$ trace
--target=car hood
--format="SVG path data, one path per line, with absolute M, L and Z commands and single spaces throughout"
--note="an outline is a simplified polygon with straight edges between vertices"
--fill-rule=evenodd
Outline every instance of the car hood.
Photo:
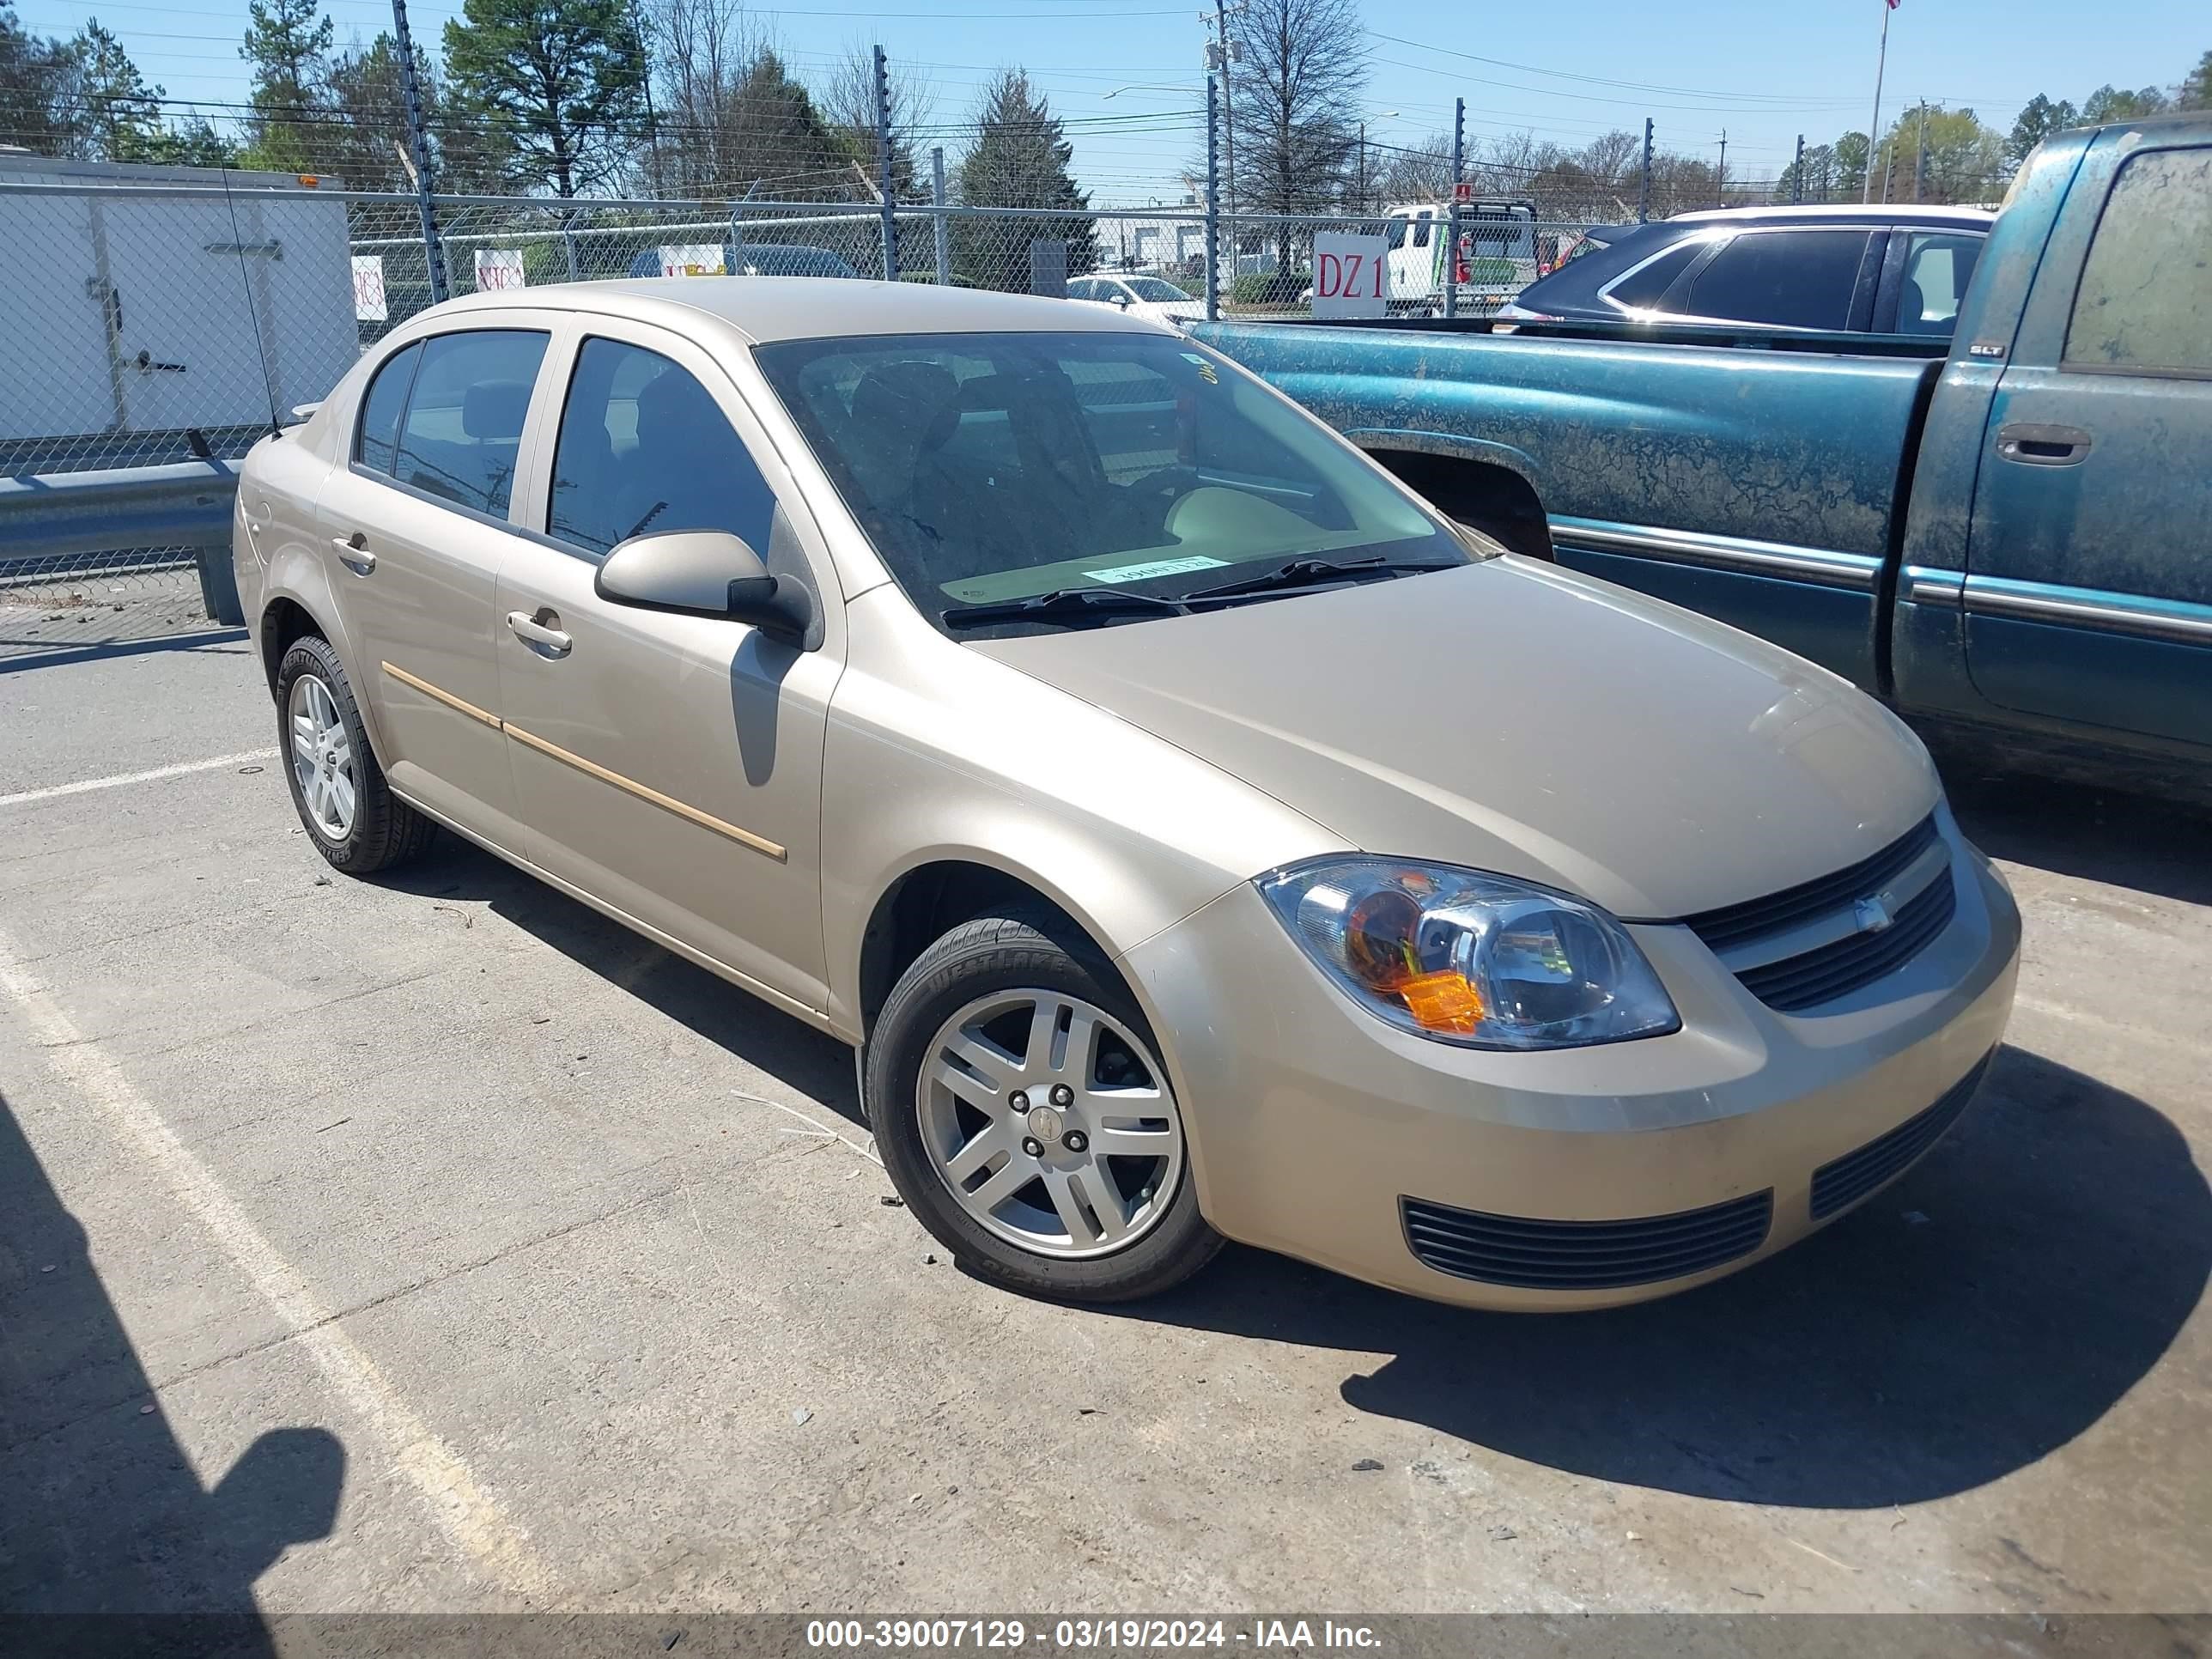
M 1834 871 L 1880 850 L 1929 813 L 1941 793 L 1926 752 L 1893 715 L 1835 676 L 1750 635 L 1613 586 L 1514 559 L 1155 621 L 969 642 L 972 648 L 1102 708 L 1268 793 L 1364 850 L 1494 871 L 1580 894 L 1626 918 L 1673 919 L 1761 896 Z

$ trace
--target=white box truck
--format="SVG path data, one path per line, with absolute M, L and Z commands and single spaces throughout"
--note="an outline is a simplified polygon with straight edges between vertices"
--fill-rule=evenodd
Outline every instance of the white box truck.
M 197 428 L 221 453 L 237 453 L 275 418 L 289 421 L 293 405 L 319 399 L 358 354 L 346 204 L 331 183 L 277 174 L 78 162 L 15 154 L 0 156 L 0 473 L 10 475 L 185 459 L 185 432 Z

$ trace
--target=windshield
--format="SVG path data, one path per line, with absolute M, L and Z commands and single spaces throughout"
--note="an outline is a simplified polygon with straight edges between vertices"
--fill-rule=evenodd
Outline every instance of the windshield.
M 1182 301 L 1192 297 L 1181 289 L 1160 278 L 1143 276 L 1133 276 L 1121 279 L 1139 300 L 1149 301 Z
M 942 627 L 945 612 L 1074 589 L 1139 592 L 1172 599 L 1311 557 L 1462 564 L 1471 560 L 1468 544 L 1333 434 L 1224 359 L 1176 337 L 1119 331 L 940 334 L 787 342 L 756 347 L 756 358 L 897 580 L 921 611 Z M 1018 629 L 1054 624 L 1032 618 L 996 625 Z

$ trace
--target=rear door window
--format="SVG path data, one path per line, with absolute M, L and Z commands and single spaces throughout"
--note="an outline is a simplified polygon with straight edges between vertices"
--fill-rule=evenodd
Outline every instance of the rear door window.
M 1863 229 L 1819 228 L 1741 234 L 1717 252 L 1693 283 L 1686 309 L 1691 316 L 1781 326 L 1839 331 L 1847 329 L 1869 233 Z
M 541 331 L 484 330 L 440 335 L 425 341 L 398 445 L 394 474 L 403 483 L 494 517 L 507 516 L 524 422 L 549 337 Z
M 1620 306 L 1641 309 L 1656 309 L 1669 288 L 1707 245 L 1703 240 L 1691 240 L 1683 241 L 1616 282 L 1607 291 L 1607 297 Z
M 2204 316 L 2209 271 L 2212 272 L 2212 147 L 2136 153 L 2119 170 L 2094 234 L 2071 313 L 2063 366 L 2108 371 L 2196 375 L 2212 374 L 2212 331 Z

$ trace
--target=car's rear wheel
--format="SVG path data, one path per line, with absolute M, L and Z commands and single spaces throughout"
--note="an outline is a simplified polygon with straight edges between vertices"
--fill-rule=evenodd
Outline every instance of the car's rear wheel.
M 368 741 L 349 678 L 335 649 L 325 640 L 310 635 L 293 642 L 280 663 L 276 689 L 285 772 L 295 805 L 313 843 L 333 868 L 362 876 L 393 866 L 417 855 L 431 839 L 435 826 L 392 793 Z
M 925 951 L 894 988 L 870 1039 L 866 1103 L 888 1172 L 916 1217 L 974 1273 L 1018 1291 L 1074 1300 L 1113 1301 L 1153 1294 L 1203 1267 L 1221 1242 L 1199 1214 L 1182 1112 L 1140 1008 L 1102 956 L 1057 917 L 1042 914 L 981 918 L 953 930 Z

